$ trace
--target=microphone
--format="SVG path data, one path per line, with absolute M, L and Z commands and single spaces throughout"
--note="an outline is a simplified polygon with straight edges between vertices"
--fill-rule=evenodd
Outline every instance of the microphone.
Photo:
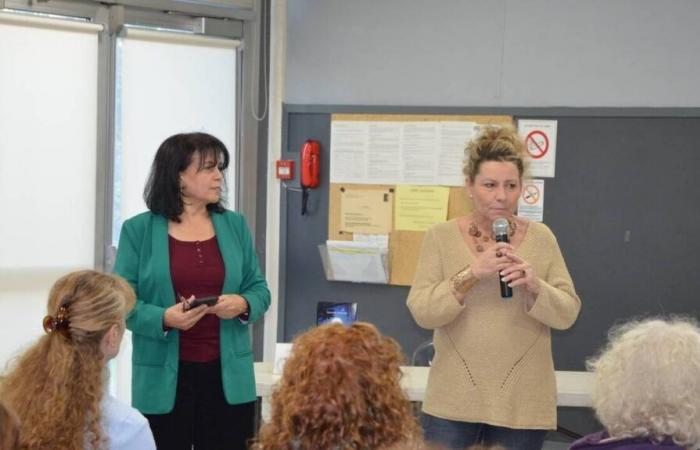
M 509 223 L 507 219 L 503 218 L 498 218 L 493 222 L 492 227 L 496 242 L 504 242 L 509 243 Z M 512 293 L 512 288 L 508 286 L 506 282 L 505 283 L 499 273 L 500 290 L 501 298 L 511 298 L 513 294 Z

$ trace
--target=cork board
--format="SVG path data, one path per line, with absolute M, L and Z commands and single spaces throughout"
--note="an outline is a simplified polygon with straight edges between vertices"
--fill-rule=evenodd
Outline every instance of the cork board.
M 424 232 L 418 231 L 394 230 L 389 234 L 389 261 L 390 285 L 410 286 L 413 280 L 423 239 Z M 469 121 L 484 124 L 494 124 L 513 125 L 513 120 L 511 116 L 492 115 L 487 116 L 475 115 L 414 115 L 348 114 L 332 114 L 331 120 L 348 121 Z M 340 213 L 341 209 L 342 190 L 348 188 L 390 191 L 395 185 L 375 184 L 351 184 L 331 183 L 329 195 L 328 240 L 353 240 L 352 233 L 344 232 L 340 229 L 341 217 Z M 471 211 L 471 204 L 463 187 L 452 186 L 450 190 L 448 205 L 448 220 L 465 215 Z

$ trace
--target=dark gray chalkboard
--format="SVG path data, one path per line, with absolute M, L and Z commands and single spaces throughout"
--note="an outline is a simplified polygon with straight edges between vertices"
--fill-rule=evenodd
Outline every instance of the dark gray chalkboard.
M 616 322 L 638 316 L 675 313 L 699 316 L 700 278 L 697 274 L 700 250 L 700 185 L 697 181 L 700 168 L 700 114 L 695 110 L 669 110 L 620 110 L 486 109 L 394 108 L 330 107 L 287 107 L 285 114 L 284 158 L 297 159 L 299 150 L 306 139 L 319 139 L 322 149 L 322 186 L 310 194 L 311 215 L 301 217 L 301 192 L 283 191 L 283 216 L 281 300 L 281 338 L 288 340 L 314 324 L 316 301 L 357 301 L 359 318 L 373 323 L 400 343 L 409 358 L 417 345 L 431 337 L 431 332 L 418 328 L 404 304 L 409 288 L 326 281 L 316 247 L 327 239 L 330 112 L 385 113 L 513 114 L 517 117 L 550 118 L 558 120 L 558 148 L 555 179 L 546 179 L 544 221 L 555 233 L 583 304 L 580 316 L 573 328 L 563 332 L 553 331 L 554 360 L 557 370 L 583 370 L 586 358 L 594 354 L 605 341 L 607 330 Z

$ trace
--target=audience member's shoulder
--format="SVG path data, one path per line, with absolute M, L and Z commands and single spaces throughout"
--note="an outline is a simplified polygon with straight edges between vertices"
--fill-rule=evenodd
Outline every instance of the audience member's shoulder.
M 638 450 L 682 450 L 682 447 L 678 446 L 669 438 L 662 442 L 657 443 L 647 438 L 642 437 L 630 438 L 611 438 L 606 431 L 602 431 L 590 434 L 574 442 L 569 450 L 610 450 L 615 449 Z
M 155 449 L 155 444 L 153 438 L 147 419 L 136 409 L 108 395 L 103 399 L 103 420 L 105 424 L 104 428 L 110 442 L 110 449 L 115 450 L 119 449 L 150 450 Z
M 109 395 L 104 398 L 103 410 L 105 415 L 116 423 L 133 424 L 146 424 L 147 420 L 140 412 L 131 406 L 124 403 Z
M 604 431 L 594 433 L 590 434 L 583 437 L 574 442 L 570 448 L 570 450 L 581 450 L 590 448 L 594 448 L 599 445 L 602 441 L 608 437 Z

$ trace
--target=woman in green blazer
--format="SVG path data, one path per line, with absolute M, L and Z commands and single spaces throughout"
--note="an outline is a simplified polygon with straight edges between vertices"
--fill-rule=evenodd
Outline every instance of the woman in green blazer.
M 266 282 L 260 270 L 249 231 L 242 216 L 223 207 L 220 194 L 225 185 L 223 172 L 228 166 L 229 154 L 223 143 L 215 137 L 202 133 L 172 135 L 162 143 L 156 154 L 144 194 L 149 211 L 131 218 L 123 223 L 114 271 L 129 281 L 138 296 L 136 306 L 127 319 L 127 326 L 133 333 L 132 402 L 149 420 L 158 448 L 169 449 L 245 449 L 246 442 L 254 433 L 254 406 L 256 398 L 252 353 L 248 325 L 261 317 L 269 306 L 270 296 Z M 195 306 L 194 298 L 214 297 L 212 304 Z

